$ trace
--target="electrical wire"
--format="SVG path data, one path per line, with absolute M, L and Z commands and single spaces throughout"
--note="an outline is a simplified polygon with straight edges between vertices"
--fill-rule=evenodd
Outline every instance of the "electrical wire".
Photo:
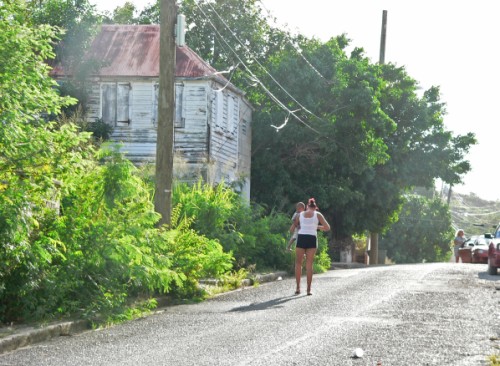
M 253 80 L 255 80 L 270 98 L 281 108 L 286 111 L 291 115 L 297 120 L 305 126 L 320 135 L 320 132 L 313 127 L 308 124 L 293 111 L 291 110 L 274 95 L 264 84 L 251 70 L 245 62 L 241 58 L 238 54 L 229 44 L 220 33 L 216 26 L 213 23 L 206 13 L 198 3 L 199 2 L 195 2 L 196 5 L 205 18 L 209 23 L 220 38 L 232 52 L 244 67 L 246 71 L 250 74 Z
M 296 50 L 298 54 L 306 63 L 321 79 L 325 81 L 327 85 L 330 85 L 334 83 L 330 80 L 329 80 L 319 72 L 319 71 L 303 54 L 301 49 L 287 37 L 285 37 L 289 44 Z M 259 0 L 259 4 L 260 3 L 262 8 L 267 12 L 268 17 L 272 18 L 274 22 L 274 24 L 277 28 L 280 27 L 284 28 L 284 26 L 277 23 L 276 19 L 272 14 L 270 10 L 266 7 L 262 0 Z M 289 29 L 287 29 L 287 33 L 291 33 Z
M 314 113 L 304 106 L 286 90 L 266 68 L 259 62 L 257 58 L 253 56 L 251 51 L 239 38 L 233 31 L 226 22 L 220 15 L 210 2 L 207 2 L 207 4 L 229 32 L 231 33 L 234 38 L 247 52 L 250 56 L 256 63 L 276 84 L 280 89 L 284 91 L 286 95 L 287 95 L 301 108 L 306 112 L 318 119 L 321 120 L 321 118 L 314 114 Z

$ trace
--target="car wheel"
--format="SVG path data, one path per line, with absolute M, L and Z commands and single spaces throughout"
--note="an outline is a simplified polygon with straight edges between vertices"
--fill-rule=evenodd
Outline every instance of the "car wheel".
M 497 267 L 492 266 L 491 261 L 490 257 L 489 259 L 488 257 L 488 274 L 493 275 L 497 275 L 498 271 L 497 272 Z

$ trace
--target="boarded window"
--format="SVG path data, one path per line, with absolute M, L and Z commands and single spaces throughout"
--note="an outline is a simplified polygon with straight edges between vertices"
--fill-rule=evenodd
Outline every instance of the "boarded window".
M 248 121 L 244 119 L 242 121 L 242 128 L 241 130 L 243 135 L 246 136 L 247 136 L 248 125 Z
M 176 96 L 175 99 L 175 112 L 174 127 L 184 127 L 185 125 L 185 99 L 184 86 L 178 83 L 175 87 Z
M 222 133 L 225 126 L 224 109 L 224 95 L 221 91 L 216 91 L 215 94 L 215 131 L 218 132 Z
M 102 97 L 102 104 L 101 117 L 103 121 L 114 126 L 121 123 L 130 123 L 129 115 L 130 99 L 130 93 L 131 87 L 130 83 L 106 83 L 101 85 Z
M 185 100 L 184 91 L 184 86 L 181 84 L 175 84 L 175 96 L 174 127 L 177 128 L 181 128 L 185 127 L 185 107 L 184 98 Z M 154 94 L 153 117 L 153 123 L 157 126 L 158 120 L 159 92 L 159 85 L 157 82 L 154 86 Z
M 235 96 L 228 93 L 224 93 L 216 90 L 215 97 L 215 131 L 224 134 L 229 137 L 236 137 L 239 120 L 239 99 Z

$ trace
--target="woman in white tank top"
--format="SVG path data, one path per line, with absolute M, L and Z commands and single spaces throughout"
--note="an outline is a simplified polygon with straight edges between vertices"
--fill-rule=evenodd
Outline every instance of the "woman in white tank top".
M 321 213 L 317 211 L 317 206 L 313 197 L 308 202 L 306 211 L 301 212 L 292 225 L 291 231 L 297 227 L 298 227 L 298 234 L 296 246 L 295 277 L 296 275 L 296 290 L 295 294 L 300 294 L 300 286 L 302 271 L 302 263 L 305 255 L 306 261 L 307 295 L 312 295 L 311 288 L 313 273 L 313 262 L 317 247 L 317 230 L 328 231 L 331 229 L 329 224 Z

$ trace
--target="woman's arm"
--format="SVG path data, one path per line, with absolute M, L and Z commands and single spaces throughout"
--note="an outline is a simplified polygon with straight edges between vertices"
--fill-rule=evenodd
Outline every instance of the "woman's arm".
M 297 215 L 294 219 L 292 224 L 290 228 L 290 232 L 294 232 L 295 229 L 300 227 L 300 222 L 299 215 Z
M 329 224 L 321 213 L 318 212 L 317 214 L 319 222 L 321 225 L 318 226 L 318 229 L 322 231 L 328 231 L 330 230 L 330 226 Z

